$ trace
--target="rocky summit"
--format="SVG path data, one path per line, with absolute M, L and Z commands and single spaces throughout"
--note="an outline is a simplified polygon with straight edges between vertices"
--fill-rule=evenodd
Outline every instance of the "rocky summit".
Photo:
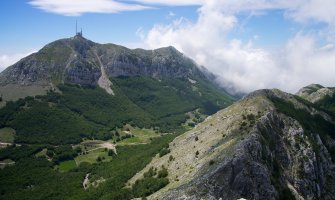
M 214 75 L 206 71 L 205 68 L 199 66 L 193 61 L 178 51 L 173 47 L 169 47 L 152 50 L 135 49 L 133 50 L 118 45 L 110 44 L 101 44 L 95 43 L 78 34 L 71 38 L 58 40 L 47 45 L 37 52 L 21 60 L 3 71 L 0 75 L 0 92 L 3 96 L 3 100 L 15 100 L 22 97 L 41 94 L 45 94 L 48 90 L 56 88 L 58 84 L 62 84 L 67 83 L 88 86 L 99 86 L 104 89 L 110 94 L 114 94 L 112 82 L 108 78 L 126 76 L 124 77 L 145 76 L 152 77 L 157 79 L 164 78 L 205 78 L 214 79 Z M 9 91 L 12 91 L 11 95 Z

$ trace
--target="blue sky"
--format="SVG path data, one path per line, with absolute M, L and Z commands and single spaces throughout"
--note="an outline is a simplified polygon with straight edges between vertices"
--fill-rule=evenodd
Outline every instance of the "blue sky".
M 0 33 L 0 43 L 1 45 L 0 54 L 9 54 L 26 51 L 32 49 L 37 49 L 57 39 L 72 37 L 75 31 L 75 24 L 77 19 L 78 27 L 82 27 L 85 37 L 93 41 L 103 43 L 114 43 L 126 45 L 140 43 L 140 38 L 136 35 L 136 31 L 140 28 L 148 31 L 155 23 L 167 23 L 179 16 L 184 16 L 191 20 L 195 20 L 197 15 L 196 11 L 199 6 L 184 6 L 180 7 L 172 6 L 155 6 L 155 8 L 130 12 L 131 11 L 116 13 L 85 13 L 79 16 L 66 16 L 45 11 L 37 8 L 29 4 L 28 0 L 2 0 L 0 3 L 0 22 L 2 29 Z M 173 12 L 176 16 L 168 16 Z
M 312 83 L 319 83 L 330 86 L 335 86 L 335 80 L 328 72 L 335 72 L 335 43 L 335 4 L 330 0 L 224 0 L 96 0 L 0 0 L 0 66 L 1 70 L 28 54 L 38 50 L 48 43 L 58 39 L 72 37 L 75 31 L 76 19 L 78 23 L 78 27 L 82 27 L 86 38 L 99 43 L 114 43 L 124 45 L 131 48 L 139 47 L 149 49 L 172 45 L 214 73 L 218 75 L 218 82 L 236 92 L 248 92 L 255 89 L 275 87 L 292 92 L 305 85 Z

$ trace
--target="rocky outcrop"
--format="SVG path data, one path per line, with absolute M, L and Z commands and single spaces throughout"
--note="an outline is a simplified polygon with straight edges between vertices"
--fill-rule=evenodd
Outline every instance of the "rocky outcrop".
M 292 104 L 295 108 L 304 110 L 312 115 L 318 115 L 323 112 L 311 109 L 292 95 L 276 90 L 260 90 L 249 95 L 242 100 L 212 116 L 193 130 L 175 139 L 170 145 L 171 153 L 161 158 L 157 157 L 140 173 L 129 182 L 132 183 L 141 176 L 144 171 L 151 167 L 158 167 L 163 165 L 168 169 L 170 184 L 156 193 L 147 198 L 152 199 L 224 199 L 230 200 L 242 198 L 253 199 L 335 199 L 335 179 L 334 162 L 331 157 L 331 145 L 327 144 L 320 136 L 321 132 L 310 132 L 296 119 L 282 112 L 277 107 L 273 99 L 276 98 Z M 326 142 L 334 144 L 334 138 L 330 137 L 333 133 L 329 132 Z M 327 114 L 323 113 L 325 122 L 329 120 Z

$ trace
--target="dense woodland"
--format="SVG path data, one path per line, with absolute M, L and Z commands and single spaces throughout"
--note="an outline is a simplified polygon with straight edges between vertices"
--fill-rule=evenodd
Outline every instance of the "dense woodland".
M 1 199 L 129 199 L 135 197 L 141 197 L 152 193 L 168 183 L 167 175 L 164 169 L 158 169 L 157 175 L 149 175 L 138 182 L 132 187 L 128 188 L 124 188 L 126 181 L 147 165 L 155 155 L 173 139 L 175 135 L 169 134 L 155 139 L 150 144 L 140 145 L 122 146 L 118 148 L 118 155 L 114 155 L 112 161 L 94 164 L 93 165 L 84 163 L 78 167 L 68 172 L 61 173 L 54 169 L 57 163 L 48 161 L 44 158 L 36 158 L 35 154 L 46 146 L 35 145 L 16 147 L 12 147 L 0 151 L 0 159 L 6 158 L 10 158 L 17 163 L 13 166 L 4 168 L 0 172 L 0 189 Z M 87 173 L 91 174 L 91 181 L 103 177 L 106 181 L 97 188 L 91 188 L 84 190 L 82 184 Z M 156 185 L 148 191 L 147 185 Z M 66 146 L 61 148 L 67 148 Z
M 200 111 L 205 114 L 211 114 L 228 105 L 232 102 L 232 99 L 210 84 L 205 82 L 197 84 L 197 90 L 189 89 L 193 86 L 186 80 L 164 80 L 159 81 L 155 79 L 142 77 L 123 77 L 114 80 L 114 84 L 115 96 L 108 95 L 103 89 L 83 87 L 74 85 L 59 85 L 60 93 L 51 91 L 45 96 L 27 97 L 14 102 L 8 102 L 6 107 L 0 109 L 0 127 L 12 127 L 17 131 L 16 143 L 37 144 L 70 144 L 79 143 L 82 138 L 108 138 L 111 131 L 128 123 L 134 126 L 150 128 L 155 127 L 161 132 L 180 132 L 184 130 L 180 126 L 186 119 L 185 113 L 200 108 Z

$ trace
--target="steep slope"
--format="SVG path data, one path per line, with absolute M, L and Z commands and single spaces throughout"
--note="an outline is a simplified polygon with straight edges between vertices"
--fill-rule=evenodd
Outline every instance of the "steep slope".
M 335 175 L 334 169 L 335 153 L 335 128 L 334 119 L 323 111 L 318 110 L 316 106 L 309 104 L 294 96 L 277 90 L 261 90 L 250 94 L 242 100 L 208 118 L 194 129 L 178 137 L 169 145 L 170 153 L 161 157 L 157 156 L 149 165 L 129 181 L 129 186 L 143 178 L 143 173 L 149 171 L 150 168 L 158 169 L 164 166 L 168 173 L 169 184 L 159 191 L 148 197 L 150 199 L 234 199 L 242 198 L 251 199 L 335 199 Z

